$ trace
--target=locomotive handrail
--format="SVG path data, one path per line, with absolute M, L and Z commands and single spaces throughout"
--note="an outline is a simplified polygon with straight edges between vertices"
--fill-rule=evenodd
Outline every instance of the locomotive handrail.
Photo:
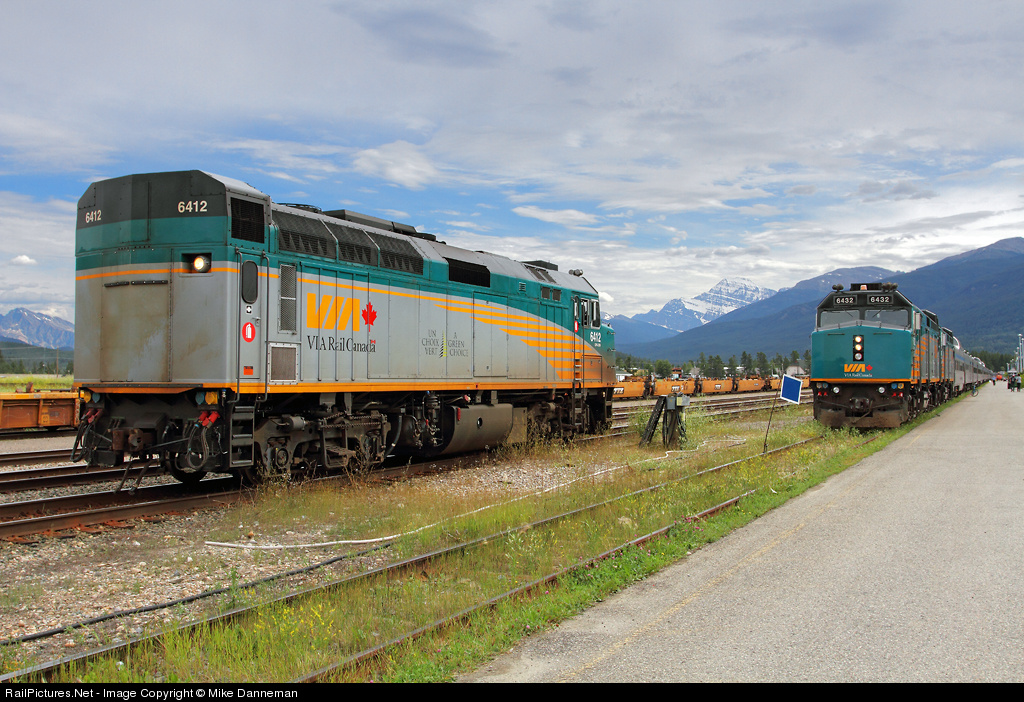
M 269 360 L 270 338 L 269 328 L 264 327 L 263 332 L 264 346 L 261 359 L 262 369 L 262 373 L 264 377 L 264 390 L 263 397 L 256 400 L 256 403 L 266 401 L 269 397 L 269 383 L 270 365 Z M 261 259 L 266 261 L 265 290 L 265 298 L 266 302 L 264 320 L 268 321 L 270 317 L 270 261 L 269 256 L 265 250 L 260 251 Z M 239 371 L 236 365 L 236 373 Z

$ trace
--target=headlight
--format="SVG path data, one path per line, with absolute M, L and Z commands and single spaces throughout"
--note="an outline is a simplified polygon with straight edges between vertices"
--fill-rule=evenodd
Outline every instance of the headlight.
M 210 257 L 203 255 L 195 255 L 192 260 L 192 271 L 196 273 L 205 273 L 210 271 L 211 267 L 211 262 Z

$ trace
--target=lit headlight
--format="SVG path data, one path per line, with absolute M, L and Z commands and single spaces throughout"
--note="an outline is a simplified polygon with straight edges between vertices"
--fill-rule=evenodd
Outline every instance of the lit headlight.
M 196 255 L 192 261 L 192 270 L 196 273 L 202 273 L 209 272 L 211 265 L 211 261 L 209 257 L 204 255 Z

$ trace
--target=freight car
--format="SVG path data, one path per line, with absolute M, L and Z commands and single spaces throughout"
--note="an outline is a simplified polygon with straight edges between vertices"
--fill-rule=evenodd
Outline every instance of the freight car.
M 0 430 L 48 429 L 53 430 L 74 428 L 77 424 L 79 413 L 79 393 L 67 391 L 42 391 L 34 392 L 27 392 L 0 393 Z
M 815 331 L 811 334 L 813 406 L 815 419 L 829 427 L 897 427 L 924 411 L 988 380 L 992 374 L 980 360 L 967 353 L 950 330 L 941 326 L 935 313 L 918 308 L 891 283 L 851 284 L 849 291 L 837 284 L 818 306 Z
M 524 262 L 450 246 L 409 226 L 347 211 L 281 204 L 244 182 L 199 171 L 131 175 L 93 183 L 79 201 L 76 244 L 76 382 L 84 398 L 77 450 L 92 464 L 112 466 L 141 461 L 158 463 L 186 483 L 210 473 L 240 474 L 254 480 L 299 469 L 365 470 L 392 454 L 427 456 L 467 451 L 541 435 L 599 432 L 610 422 L 615 336 L 601 321 L 598 293 L 579 271 L 564 272 L 544 261 Z
M 653 396 L 671 394 L 680 394 L 693 395 L 755 392 L 779 390 L 781 380 L 777 377 L 748 376 L 733 378 L 696 378 L 686 377 L 674 379 L 656 379 L 650 387 L 643 379 L 627 378 L 616 383 L 614 389 L 614 399 L 619 400 L 637 399 Z M 809 387 L 809 378 L 802 378 L 803 387 Z

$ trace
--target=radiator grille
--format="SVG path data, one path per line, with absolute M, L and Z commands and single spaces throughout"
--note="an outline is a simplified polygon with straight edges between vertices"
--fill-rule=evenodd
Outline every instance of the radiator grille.
M 259 203 L 233 198 L 231 202 L 231 237 L 261 244 L 265 243 L 265 221 L 264 206 Z
M 269 351 L 268 374 L 270 382 L 297 382 L 297 347 L 293 345 L 284 345 L 272 344 Z

